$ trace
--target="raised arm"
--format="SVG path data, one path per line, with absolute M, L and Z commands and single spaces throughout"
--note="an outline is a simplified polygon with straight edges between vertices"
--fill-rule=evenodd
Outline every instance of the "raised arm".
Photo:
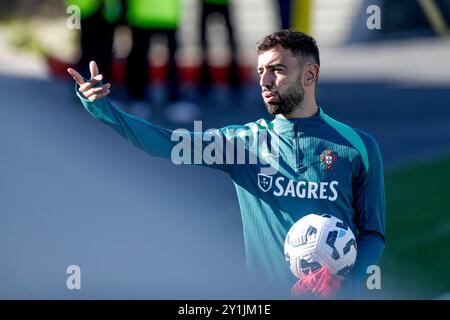
M 225 159 L 225 151 L 224 144 L 226 128 L 221 129 L 209 130 L 206 132 L 191 132 L 185 129 L 171 130 L 153 124 L 145 120 L 126 113 L 113 106 L 107 96 L 110 92 L 110 83 L 101 85 L 102 76 L 99 72 L 96 63 L 92 61 L 90 65 L 91 79 L 86 80 L 75 70 L 70 68 L 66 71 L 73 77 L 77 84 L 77 94 L 87 111 L 96 118 L 114 129 L 123 137 L 128 141 L 146 152 L 154 156 L 172 159 L 175 164 L 186 163 L 198 164 L 223 170 L 228 171 L 230 166 L 213 159 L 205 159 L 203 151 L 209 142 L 219 142 L 215 151 L 220 152 Z

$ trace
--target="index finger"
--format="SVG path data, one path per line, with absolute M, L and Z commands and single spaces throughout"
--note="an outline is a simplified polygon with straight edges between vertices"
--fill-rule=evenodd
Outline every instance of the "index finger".
M 85 83 L 85 81 L 81 74 L 80 74 L 75 70 L 71 68 L 68 68 L 67 70 L 68 72 L 74 79 L 79 85 L 81 85 Z

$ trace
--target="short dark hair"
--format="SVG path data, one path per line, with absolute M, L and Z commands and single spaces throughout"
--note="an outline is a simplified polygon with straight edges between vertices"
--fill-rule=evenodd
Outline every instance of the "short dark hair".
M 267 51 L 277 46 L 280 46 L 291 51 L 297 58 L 304 57 L 312 57 L 319 66 L 320 66 L 319 50 L 317 46 L 316 42 L 314 38 L 302 32 L 286 29 L 268 35 L 258 41 L 256 46 L 258 55 L 265 51 Z

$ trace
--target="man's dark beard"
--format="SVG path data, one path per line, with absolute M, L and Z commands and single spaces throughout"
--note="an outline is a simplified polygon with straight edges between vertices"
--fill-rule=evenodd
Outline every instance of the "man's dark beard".
M 293 85 L 289 87 L 283 92 L 278 92 L 278 101 L 274 103 L 265 103 L 267 108 L 268 112 L 273 115 L 282 114 L 288 114 L 292 112 L 294 108 L 302 102 L 304 98 L 304 91 L 301 85 L 301 82 L 299 78 Z

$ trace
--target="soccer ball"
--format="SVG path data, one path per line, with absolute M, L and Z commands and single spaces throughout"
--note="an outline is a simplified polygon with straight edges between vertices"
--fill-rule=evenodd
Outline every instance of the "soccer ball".
M 328 268 L 331 274 L 339 276 L 343 279 L 348 273 L 354 265 L 356 259 L 357 251 L 356 239 L 352 231 L 345 222 L 331 215 L 327 214 L 320 215 L 316 214 L 309 214 L 300 219 L 290 228 L 285 239 L 284 250 L 285 257 L 293 274 L 300 279 L 303 276 L 322 267 Z

